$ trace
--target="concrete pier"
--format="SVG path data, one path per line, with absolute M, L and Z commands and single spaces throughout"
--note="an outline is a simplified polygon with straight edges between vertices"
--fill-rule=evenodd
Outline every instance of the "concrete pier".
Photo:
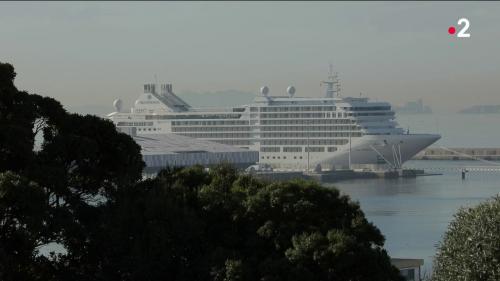
M 412 177 L 431 174 L 425 174 L 423 170 L 403 169 L 405 170 L 389 171 L 367 171 L 345 170 L 325 171 L 317 173 L 315 172 L 309 172 L 309 173 L 297 171 L 283 171 L 261 172 L 255 173 L 255 176 L 261 179 L 272 181 L 282 181 L 296 179 L 315 180 L 319 182 L 324 182 L 328 183 L 354 179 L 362 179 L 389 178 Z
M 497 161 L 500 160 L 500 148 L 449 148 L 433 147 L 429 147 L 412 158 L 415 160 L 471 160 L 471 158 L 478 158 L 480 159 Z

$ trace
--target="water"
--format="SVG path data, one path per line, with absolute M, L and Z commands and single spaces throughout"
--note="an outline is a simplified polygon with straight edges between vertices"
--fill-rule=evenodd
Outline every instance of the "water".
M 367 218 L 379 228 L 386 238 L 385 246 L 391 256 L 397 258 L 424 258 L 423 272 L 429 273 L 432 268 L 432 262 L 436 247 L 453 216 L 460 207 L 474 206 L 480 202 L 492 197 L 500 192 L 500 172 L 469 172 L 465 180 L 461 179 L 460 167 L 483 165 L 476 161 L 409 161 L 404 166 L 410 168 L 448 168 L 442 171 L 443 175 L 431 176 L 425 176 L 414 178 L 355 180 L 345 181 L 333 184 L 342 192 L 349 195 L 352 199 L 358 201 Z
M 500 120 L 500 114 L 469 114 L 447 113 L 436 113 L 434 114 L 397 114 L 396 119 L 400 126 L 405 129 L 409 128 L 411 133 L 436 133 L 441 134 L 442 138 L 434 145 L 438 146 L 457 147 L 498 147 L 500 143 L 500 130 L 496 129 Z

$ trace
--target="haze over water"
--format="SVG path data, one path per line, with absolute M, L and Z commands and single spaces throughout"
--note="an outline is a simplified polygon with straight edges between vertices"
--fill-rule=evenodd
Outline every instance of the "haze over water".
M 434 114 L 396 114 L 396 120 L 404 130 L 409 128 L 411 133 L 435 133 L 439 134 L 443 137 L 432 146 L 463 147 L 500 147 L 500 131 L 498 125 L 500 121 L 500 114 L 469 114 L 447 113 L 436 113 Z
M 385 246 L 391 256 L 395 258 L 424 258 L 423 272 L 431 272 L 433 256 L 436 251 L 436 247 L 453 216 L 462 207 L 470 207 L 500 193 L 500 172 L 470 172 L 465 180 L 461 180 L 460 167 L 485 165 L 476 161 L 428 161 L 408 161 L 404 167 L 413 168 L 423 168 L 440 171 L 444 175 L 397 179 L 389 179 L 351 180 L 332 184 L 353 199 L 358 201 L 367 218 L 379 228 L 386 238 Z

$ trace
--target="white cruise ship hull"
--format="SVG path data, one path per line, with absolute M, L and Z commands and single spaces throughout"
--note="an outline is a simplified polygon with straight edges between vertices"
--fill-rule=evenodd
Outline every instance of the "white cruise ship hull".
M 171 133 L 252 150 L 259 151 L 259 162 L 269 164 L 276 169 L 305 170 L 315 170 L 319 168 L 323 170 L 355 168 L 383 169 L 400 168 L 403 163 L 439 139 L 440 135 L 424 134 L 409 134 L 399 127 L 395 119 L 395 113 L 389 103 L 381 101 L 370 101 L 365 97 L 340 97 L 335 89 L 335 81 L 324 81 L 328 86 L 325 98 L 295 97 L 295 88 L 289 87 L 286 96 L 271 96 L 267 87 L 261 88 L 261 95 L 255 97 L 253 103 L 230 108 L 193 108 L 174 93 L 170 84 L 161 85 L 161 91 L 157 92 L 155 84 L 145 84 L 144 93 L 140 95 L 129 112 L 121 111 L 121 99 L 114 102 L 116 111 L 108 115 L 120 131 L 138 135 L 142 135 Z
M 303 170 L 308 168 L 311 170 L 315 169 L 318 164 L 324 169 L 330 170 L 335 169 L 359 168 L 382 169 L 398 168 L 405 162 L 409 160 L 418 153 L 435 142 L 440 139 L 440 135 L 432 134 L 402 134 L 400 135 L 365 135 L 360 138 L 352 139 L 351 145 L 347 144 L 340 147 L 339 151 L 328 153 L 302 153 L 301 157 L 296 159 L 291 155 L 285 159 L 271 159 L 261 158 L 261 162 L 270 164 L 278 169 Z
M 419 152 L 440 139 L 440 135 L 426 134 L 404 134 L 400 135 L 365 135 L 356 142 L 352 142 L 350 155 L 351 161 L 351 165 L 380 165 L 386 167 L 398 168 L 405 162 L 409 160 Z M 324 163 L 337 163 L 340 165 L 349 165 L 349 147 L 347 144 L 342 151 L 338 151 L 338 155 L 335 155 L 330 158 L 325 159 Z

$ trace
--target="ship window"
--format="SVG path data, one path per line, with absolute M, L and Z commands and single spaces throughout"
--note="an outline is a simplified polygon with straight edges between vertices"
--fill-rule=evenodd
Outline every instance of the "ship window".
M 275 159 L 275 156 L 273 156 L 272 159 Z
M 294 159 L 297 159 L 296 155 L 295 157 L 294 155 Z
M 324 147 L 311 147 L 307 148 L 306 146 L 305 152 L 324 152 Z
M 299 159 L 303 159 L 302 155 L 301 157 L 300 155 Z

